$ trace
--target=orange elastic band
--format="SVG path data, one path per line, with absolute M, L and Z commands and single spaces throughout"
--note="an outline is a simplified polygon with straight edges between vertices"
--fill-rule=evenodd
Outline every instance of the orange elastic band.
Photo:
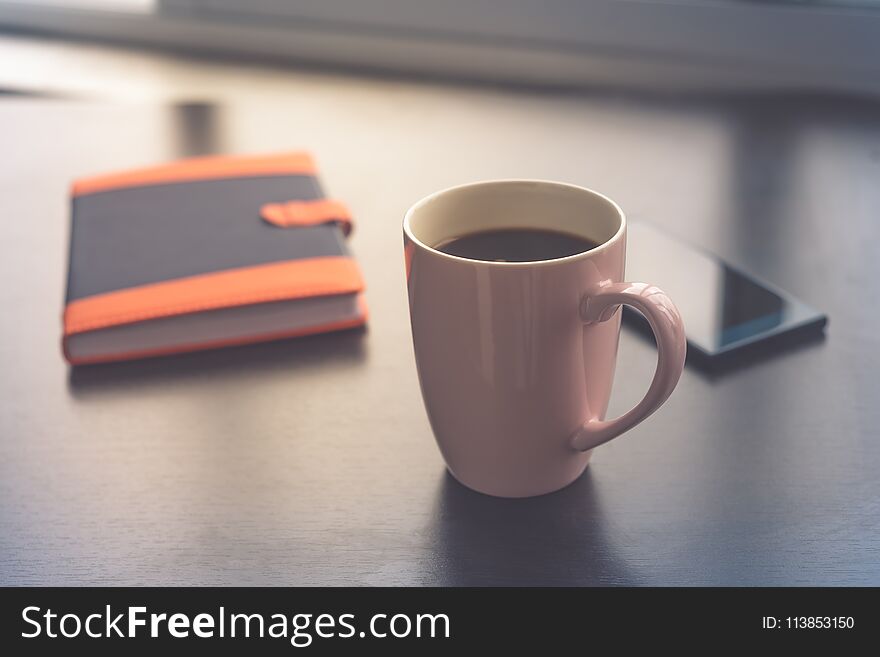
M 189 313 L 264 302 L 360 292 L 364 286 L 357 263 L 347 256 L 332 256 L 286 261 L 204 274 L 124 289 L 74 300 L 66 306 L 64 314 L 64 334 L 69 335 L 129 323 Z
M 346 236 L 350 235 L 352 228 L 352 220 L 348 208 L 341 202 L 328 199 L 309 201 L 289 201 L 285 203 L 270 203 L 262 206 L 260 213 L 264 220 L 277 226 L 285 227 L 296 226 L 307 226 L 335 221 L 339 224 Z
M 290 174 L 295 175 L 316 175 L 316 167 L 311 155 L 305 152 L 294 152 L 265 156 L 216 156 L 187 159 L 163 165 L 85 178 L 75 181 L 72 190 L 72 195 L 77 196 L 121 188 L 220 178 L 249 177 Z

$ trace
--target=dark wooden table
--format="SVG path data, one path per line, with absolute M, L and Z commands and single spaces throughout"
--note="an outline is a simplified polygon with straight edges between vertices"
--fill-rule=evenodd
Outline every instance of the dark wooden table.
M 346 83 L 344 79 L 305 90 L 297 102 L 279 103 L 244 97 L 240 104 L 126 105 L 8 97 L 0 101 L 0 245 L 0 584 L 401 585 L 735 585 L 880 584 L 880 104 L 843 98 L 747 96 L 660 97 L 491 90 L 382 81 Z M 830 315 L 828 336 L 711 376 L 690 366 L 669 403 L 644 425 L 597 451 L 586 475 L 562 492 L 531 500 L 497 500 L 468 491 L 446 476 L 423 411 L 411 350 L 399 225 L 407 205 L 432 190 L 470 180 L 510 176 L 561 179 L 606 191 L 633 217 L 650 219 L 784 287 Z M 269 151 L 303 147 L 317 152 L 329 193 L 349 202 L 359 220 L 352 244 L 367 278 L 372 320 L 367 330 L 171 358 L 70 370 L 60 357 L 59 336 L 68 224 L 67 187 L 72 177 L 197 153 Z M 624 410 L 642 395 L 654 364 L 653 347 L 635 333 L 624 330 L 612 411 Z

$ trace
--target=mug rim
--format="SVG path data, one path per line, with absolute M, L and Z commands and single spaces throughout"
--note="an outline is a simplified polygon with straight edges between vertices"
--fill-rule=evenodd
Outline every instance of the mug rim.
M 590 188 L 570 183 L 541 179 L 517 178 L 507 178 L 478 181 L 451 186 L 434 192 L 420 199 L 406 211 L 403 222 L 404 235 L 418 246 L 438 256 L 455 261 L 480 264 L 497 267 L 525 267 L 546 266 L 567 263 L 587 258 L 605 251 L 622 238 L 626 228 L 626 216 L 621 207 L 613 200 L 607 196 Z M 527 261 L 494 261 L 473 259 L 449 254 L 427 244 L 415 236 L 410 224 L 412 216 L 430 202 L 443 195 L 469 188 L 500 186 L 522 183 L 557 188 L 564 188 L 596 197 L 609 204 L 615 211 L 619 219 L 619 226 L 612 236 L 594 248 L 564 257 L 551 259 Z

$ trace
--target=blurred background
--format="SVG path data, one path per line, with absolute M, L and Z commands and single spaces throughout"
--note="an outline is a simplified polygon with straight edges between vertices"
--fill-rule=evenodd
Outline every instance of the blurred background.
M 440 3 L 427 0 L 0 0 L 0 28 L 12 33 L 48 35 L 215 56 L 259 58 L 276 62 L 307 62 L 364 70 L 546 85 L 636 85 L 653 87 L 710 86 L 778 87 L 876 93 L 880 87 L 880 3 L 876 0 L 449 0 Z

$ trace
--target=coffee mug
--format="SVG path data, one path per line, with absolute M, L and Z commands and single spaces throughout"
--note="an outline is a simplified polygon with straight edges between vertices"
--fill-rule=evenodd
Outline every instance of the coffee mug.
M 626 219 L 620 207 L 605 196 L 582 187 L 549 181 L 503 180 L 463 185 L 432 194 L 408 209 L 403 224 L 407 280 L 413 343 L 420 385 L 430 424 L 449 470 L 459 482 L 475 490 L 500 497 L 526 497 L 552 492 L 574 482 L 586 469 L 592 449 L 631 429 L 659 408 L 675 388 L 684 367 L 686 342 L 681 316 L 669 297 L 654 285 L 624 282 Z M 501 229 L 531 229 L 550 230 L 584 238 L 599 245 L 589 250 L 556 259 L 522 262 L 498 262 L 470 259 L 442 252 L 434 247 L 466 234 Z M 658 364 L 647 394 L 634 408 L 616 419 L 605 420 L 615 369 L 622 303 L 633 307 L 647 318 L 658 344 Z

